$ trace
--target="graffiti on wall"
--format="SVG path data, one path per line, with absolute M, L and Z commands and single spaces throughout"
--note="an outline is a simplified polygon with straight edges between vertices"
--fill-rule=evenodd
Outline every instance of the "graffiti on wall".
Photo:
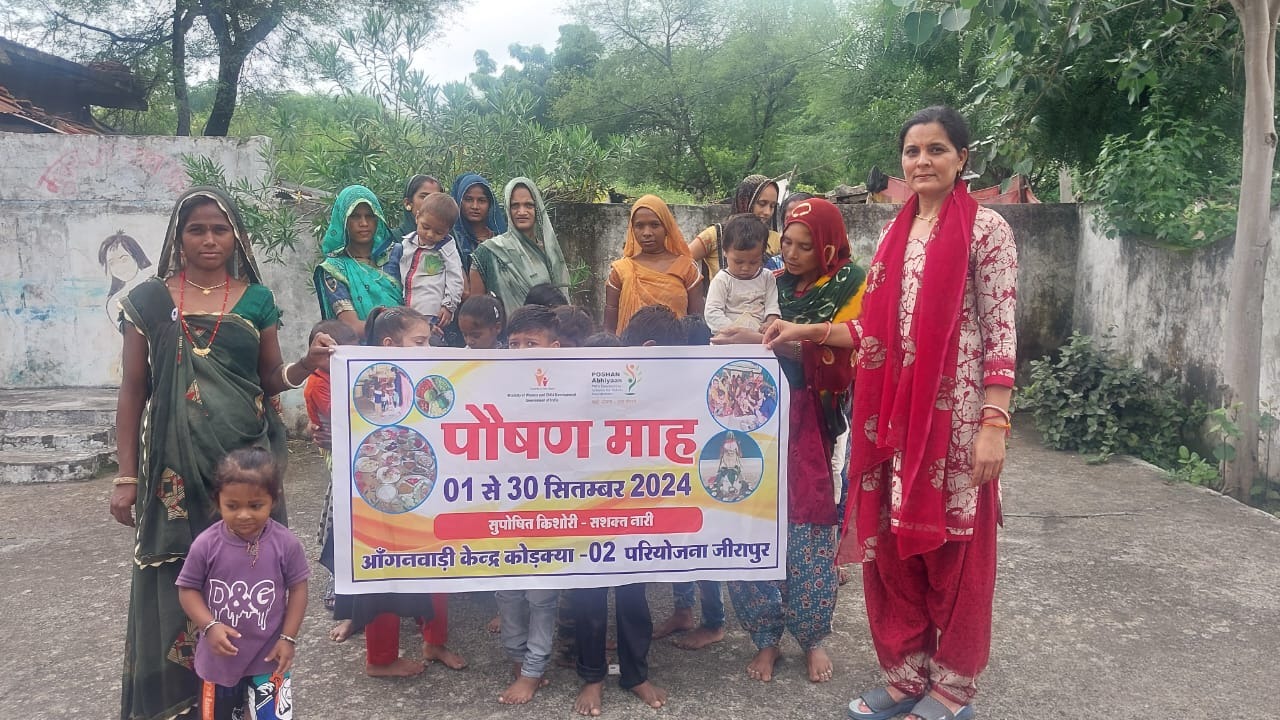
M 179 193 L 188 186 L 188 176 L 183 166 L 173 158 L 140 145 L 124 145 L 120 143 L 96 143 L 85 147 L 74 147 L 62 153 L 47 166 L 37 181 L 37 187 L 51 194 L 60 195 L 74 195 L 78 193 L 84 171 L 106 165 L 115 169 L 124 164 L 142 171 L 151 181 L 160 183 L 174 194 Z

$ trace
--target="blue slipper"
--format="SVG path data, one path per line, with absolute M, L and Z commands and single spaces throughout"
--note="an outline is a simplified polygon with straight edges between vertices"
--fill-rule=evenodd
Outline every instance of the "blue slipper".
M 878 688 L 867 692 L 851 701 L 848 707 L 847 717 L 851 720 L 888 720 L 909 711 L 921 701 L 920 697 L 907 696 L 896 703 L 885 688 Z M 862 712 L 858 710 L 860 699 L 872 712 Z
M 917 702 L 910 710 L 910 715 L 918 720 L 972 720 L 974 713 L 973 705 L 964 706 L 954 713 L 934 697 L 926 695 Z

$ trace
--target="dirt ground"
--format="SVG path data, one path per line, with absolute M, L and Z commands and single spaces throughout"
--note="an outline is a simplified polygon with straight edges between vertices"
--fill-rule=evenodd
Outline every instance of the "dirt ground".
M 1151 467 L 1120 458 L 1100 467 L 1015 437 L 1003 483 L 1007 526 L 1002 531 L 991 666 L 982 679 L 978 718 L 1177 718 L 1271 717 L 1280 700 L 1273 669 L 1280 645 L 1280 520 L 1197 488 L 1169 484 Z M 0 718 L 112 718 L 118 716 L 119 676 L 130 567 L 131 533 L 107 515 L 108 478 L 78 483 L 0 488 Z M 471 662 L 460 673 L 433 663 L 422 676 L 399 681 L 365 677 L 361 637 L 337 645 L 325 637 L 330 624 L 320 600 L 324 570 L 317 565 L 294 675 L 297 718 L 569 718 L 578 682 L 572 669 L 555 668 L 549 685 L 527 706 L 512 708 L 496 703 L 510 668 L 495 638 L 483 626 L 496 612 L 491 592 L 454 595 L 450 607 L 451 645 Z M 754 650 L 729 609 L 726 640 L 700 652 L 687 652 L 657 640 L 651 654 L 651 679 L 669 690 L 672 701 L 661 712 L 649 709 L 611 682 L 604 695 L 606 718 L 843 718 L 850 697 L 881 682 L 866 627 L 857 567 L 853 581 L 840 592 L 835 629 L 826 646 L 837 667 L 832 683 L 809 684 L 798 648 L 789 638 L 773 683 L 750 682 L 743 672 Z M 294 445 L 287 485 L 292 526 L 314 557 L 315 535 L 326 476 L 322 461 L 308 446 Z M 654 617 L 662 620 L 670 610 L 671 594 L 665 585 L 648 588 Z M 401 647 L 409 654 L 421 652 L 406 623 Z

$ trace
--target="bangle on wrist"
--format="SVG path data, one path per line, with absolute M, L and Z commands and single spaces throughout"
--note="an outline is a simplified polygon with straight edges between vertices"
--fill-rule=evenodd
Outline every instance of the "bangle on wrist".
M 822 338 L 818 343 L 825 345 L 830 336 L 832 329 L 832 322 L 828 321 L 825 324 L 825 331 Z
M 294 637 L 284 633 L 279 634 L 279 639 L 286 641 L 293 645 L 297 646 L 297 639 Z
M 997 405 L 991 404 L 983 404 L 980 409 L 985 414 L 989 410 L 996 412 L 1004 418 L 1005 422 L 1011 424 L 1011 413 L 1007 410 Z
M 202 634 L 206 634 L 214 625 L 222 624 L 220 620 L 216 619 L 215 618 L 202 627 L 201 632 Z
M 1011 423 L 1003 423 L 987 420 L 983 420 L 980 427 L 992 427 L 1002 429 L 1007 436 L 1011 431 Z
M 296 389 L 302 386 L 303 382 L 295 384 L 289 380 L 288 371 L 298 363 L 289 363 L 282 366 L 281 377 L 284 386 L 289 389 Z
M 113 486 L 132 485 L 137 485 L 139 481 L 137 477 L 129 476 L 121 476 L 114 478 L 112 482 Z

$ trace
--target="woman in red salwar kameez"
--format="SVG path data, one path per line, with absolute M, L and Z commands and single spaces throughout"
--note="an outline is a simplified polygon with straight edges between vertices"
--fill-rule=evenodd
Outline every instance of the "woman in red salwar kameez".
M 972 717 L 976 680 L 988 661 L 996 560 L 995 528 L 1001 521 L 998 477 L 1003 466 L 1015 361 L 1016 252 L 1010 227 L 996 212 L 978 207 L 960 178 L 969 155 L 969 131 L 962 117 L 951 108 L 933 107 L 918 112 L 904 126 L 899 138 L 904 175 L 915 194 L 886 228 L 869 272 L 861 318 L 841 325 L 775 323 L 765 337 L 767 343 L 808 340 L 858 349 L 850 443 L 850 491 L 838 561 L 862 561 L 870 631 L 888 684 L 852 700 L 847 715 L 855 720 L 885 720 L 910 711 L 909 720 L 962 720 Z

